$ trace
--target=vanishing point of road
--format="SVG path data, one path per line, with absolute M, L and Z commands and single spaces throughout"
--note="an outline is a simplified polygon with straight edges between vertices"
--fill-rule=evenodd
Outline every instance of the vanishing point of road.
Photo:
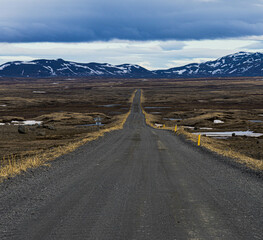
M 257 175 L 235 164 L 230 160 L 209 152 L 188 142 L 169 131 L 153 129 L 146 125 L 140 105 L 140 90 L 135 95 L 130 114 L 122 130 L 114 131 L 95 141 L 88 143 L 71 153 L 63 156 L 53 162 L 51 167 L 42 167 L 8 180 L 0 185 L 0 239 L 23 239 L 27 240 L 58 239 L 124 240 L 129 239 L 154 240 L 215 239 L 240 240 L 263 239 L 263 183 L 261 175 Z

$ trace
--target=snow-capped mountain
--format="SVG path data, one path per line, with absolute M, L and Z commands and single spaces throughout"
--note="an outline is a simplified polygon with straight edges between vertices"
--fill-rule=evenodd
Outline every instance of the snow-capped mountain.
M 61 77 L 65 76 L 70 77 L 87 77 L 91 76 L 96 77 L 106 77 L 119 78 L 123 77 L 130 78 L 184 78 L 207 77 L 257 76 L 263 76 L 263 53 L 256 53 L 240 52 L 233 54 L 218 59 L 214 61 L 210 61 L 202 63 L 195 63 L 186 65 L 181 67 L 177 67 L 165 70 L 160 70 L 150 71 L 138 65 L 129 64 L 113 65 L 106 63 L 79 63 L 68 61 L 64 61 L 63 59 L 51 60 L 38 60 L 22 62 L 20 61 L 10 62 L 0 65 L 0 77 L 55 77 L 53 76 Z
M 245 76 L 263 76 L 263 53 L 256 53 L 240 52 L 238 53 L 232 54 L 218 59 L 214 61 L 210 61 L 198 64 L 198 63 L 189 64 L 185 66 L 172 68 L 167 70 L 158 70 L 153 72 L 158 76 L 169 77 L 218 77 Z
M 78 77 L 85 76 L 96 76 L 119 77 L 133 76 L 136 77 L 146 76 L 151 72 L 144 68 L 138 65 L 127 64 L 117 65 L 113 65 L 106 63 L 89 63 L 85 64 L 68 61 L 64 61 L 63 59 L 51 60 L 46 60 L 42 60 L 26 61 L 20 62 L 22 61 L 9 62 L 4 64 L 0 66 L 0 76 L 5 77 L 35 77 L 74 76 Z

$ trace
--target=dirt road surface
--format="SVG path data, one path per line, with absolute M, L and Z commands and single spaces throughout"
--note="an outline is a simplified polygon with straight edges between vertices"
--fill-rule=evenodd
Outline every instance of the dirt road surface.
M 123 130 L 109 133 L 104 137 L 83 146 L 71 153 L 60 158 L 53 162 L 51 167 L 43 167 L 6 181 L 0 185 L 0 239 L 24 239 L 28 240 L 53 239 L 96 239 L 100 240 L 137 239 L 149 240 L 190 239 L 250 239 L 263 239 L 263 185 L 262 176 L 254 174 L 224 158 L 197 147 L 168 131 L 153 129 L 147 126 L 140 106 L 140 91 L 138 91 L 134 99 L 132 110 Z

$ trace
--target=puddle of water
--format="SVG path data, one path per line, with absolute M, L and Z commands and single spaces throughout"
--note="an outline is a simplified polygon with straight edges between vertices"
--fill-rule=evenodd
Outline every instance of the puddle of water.
M 33 91 L 33 93 L 40 94 L 45 94 L 47 92 L 43 91 Z
M 120 114 L 122 114 L 122 112 L 109 112 L 109 114 L 115 115 Z
M 216 124 L 220 124 L 225 122 L 221 120 L 220 120 L 214 120 L 215 125 Z
M 165 120 L 175 121 L 179 121 L 183 119 L 177 118 L 162 118 Z
M 213 137 L 211 138 L 218 139 L 225 139 L 223 140 L 228 139 L 231 137 Z
M 93 124 L 89 124 L 77 125 L 77 127 L 83 127 L 96 126 L 103 126 L 106 124 L 99 123 L 95 123 Z
M 202 130 L 212 130 L 214 128 L 204 127 L 199 128 Z
M 161 112 L 150 112 L 150 114 L 161 114 Z
M 122 105 L 120 104 L 109 104 L 105 105 L 99 105 L 99 107 L 114 107 Z
M 263 121 L 261 120 L 249 120 L 249 122 L 256 123 L 262 123 Z
M 255 133 L 252 131 L 231 131 L 227 132 L 203 132 L 195 133 L 193 134 L 199 135 L 199 134 L 208 136 L 209 137 L 232 137 L 232 134 L 235 134 L 237 136 L 243 136 L 254 137 L 258 137 L 263 136 L 263 134 L 261 133 Z
M 143 107 L 146 109 L 168 109 L 172 107 L 170 107 L 156 106 L 150 106 L 148 107 Z

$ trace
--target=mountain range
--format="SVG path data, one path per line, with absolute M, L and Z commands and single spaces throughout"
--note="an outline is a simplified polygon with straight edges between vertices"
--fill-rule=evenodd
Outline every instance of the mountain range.
M 261 53 L 238 52 L 238 53 L 233 54 L 222 57 L 214 61 L 210 61 L 202 63 L 194 63 L 179 67 L 176 67 L 165 70 L 157 70 L 151 71 L 138 65 L 132 64 L 113 65 L 106 63 L 79 63 L 70 61 L 66 61 L 62 59 L 52 60 L 45 60 L 45 59 L 30 61 L 18 61 L 10 62 L 0 65 L 0 77 L 99 77 L 122 78 L 187 78 L 210 77 L 226 77 L 249 76 L 263 76 L 263 54 Z

